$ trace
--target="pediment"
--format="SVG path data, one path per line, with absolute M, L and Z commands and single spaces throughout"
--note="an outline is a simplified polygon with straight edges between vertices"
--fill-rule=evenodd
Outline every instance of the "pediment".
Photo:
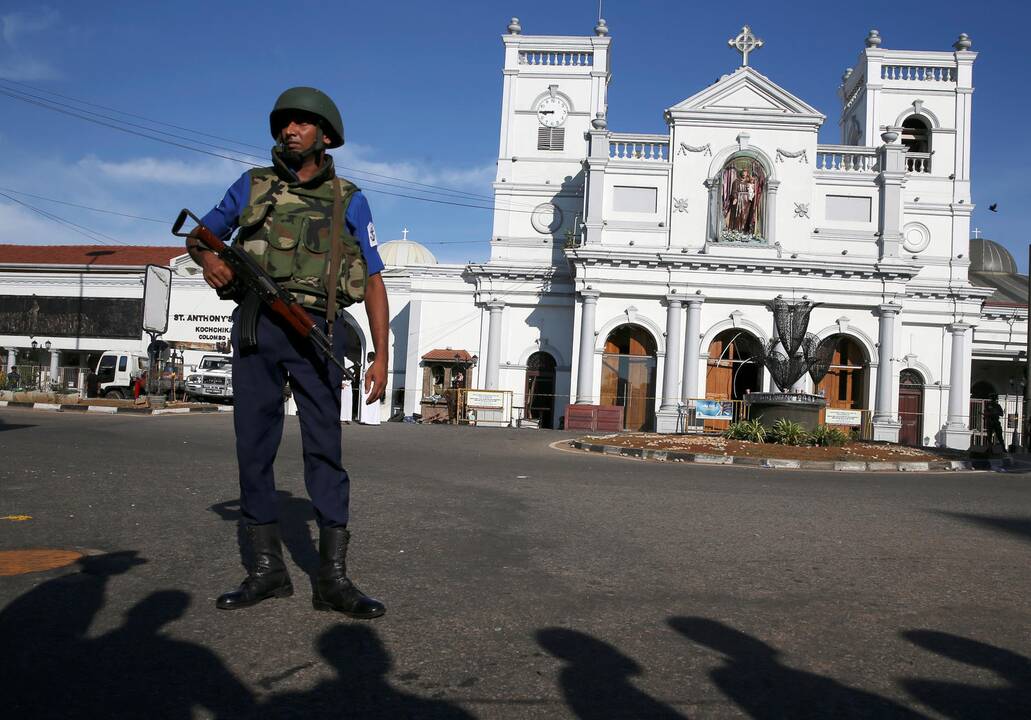
M 791 116 L 797 119 L 806 119 L 821 122 L 825 119 L 823 114 L 750 67 L 742 67 L 733 73 L 722 78 L 712 85 L 669 109 L 670 115 L 704 113 L 724 114 L 729 113 L 744 113 L 764 115 Z

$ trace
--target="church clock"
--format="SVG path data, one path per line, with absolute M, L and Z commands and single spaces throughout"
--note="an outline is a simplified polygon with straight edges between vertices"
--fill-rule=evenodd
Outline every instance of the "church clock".
M 565 121 L 568 115 L 569 109 L 564 100 L 558 97 L 553 96 L 543 99 L 539 104 L 537 110 L 537 114 L 539 121 L 543 126 L 552 128 L 561 126 Z

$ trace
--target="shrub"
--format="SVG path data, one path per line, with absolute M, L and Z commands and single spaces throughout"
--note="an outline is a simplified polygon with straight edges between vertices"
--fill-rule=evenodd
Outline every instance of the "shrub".
M 800 424 L 789 420 L 785 418 L 781 418 L 775 422 L 769 432 L 770 441 L 780 444 L 796 446 L 808 444 L 810 440 L 809 432 Z
M 849 434 L 839 428 L 826 425 L 816 427 L 810 434 L 811 440 L 816 446 L 841 446 L 849 441 Z
M 741 440 L 759 443 L 766 442 L 767 430 L 759 420 L 748 420 L 731 424 L 723 433 L 724 437 L 734 440 Z

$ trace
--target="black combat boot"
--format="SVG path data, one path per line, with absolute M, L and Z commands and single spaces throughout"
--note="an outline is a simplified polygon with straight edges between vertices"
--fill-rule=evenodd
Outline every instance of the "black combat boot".
M 271 597 L 283 598 L 293 596 L 293 587 L 283 560 L 278 523 L 268 523 L 259 525 L 247 525 L 246 531 L 253 555 L 251 570 L 238 589 L 220 596 L 215 603 L 218 609 L 235 609 L 249 607 Z
M 357 619 L 370 619 L 383 615 L 386 609 L 383 603 L 362 593 L 347 576 L 346 556 L 350 535 L 349 531 L 343 527 L 320 528 L 319 550 L 321 562 L 313 597 L 313 607 L 317 610 L 336 611 Z

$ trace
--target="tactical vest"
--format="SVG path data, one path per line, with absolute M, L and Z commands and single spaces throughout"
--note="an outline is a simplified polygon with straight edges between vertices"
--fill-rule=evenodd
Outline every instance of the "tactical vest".
M 249 200 L 239 216 L 240 233 L 236 241 L 282 287 L 291 292 L 302 306 L 314 311 L 325 312 L 328 294 L 335 274 L 329 263 L 332 254 L 331 223 L 333 208 L 333 167 L 330 160 L 316 178 L 304 183 L 286 181 L 276 168 L 251 169 Z M 341 258 L 339 280 L 336 285 L 337 308 L 363 301 L 368 279 L 368 268 L 357 239 L 349 233 L 346 222 L 340 221 Z M 343 207 L 341 218 L 345 217 L 348 204 L 358 188 L 346 180 L 340 179 Z

